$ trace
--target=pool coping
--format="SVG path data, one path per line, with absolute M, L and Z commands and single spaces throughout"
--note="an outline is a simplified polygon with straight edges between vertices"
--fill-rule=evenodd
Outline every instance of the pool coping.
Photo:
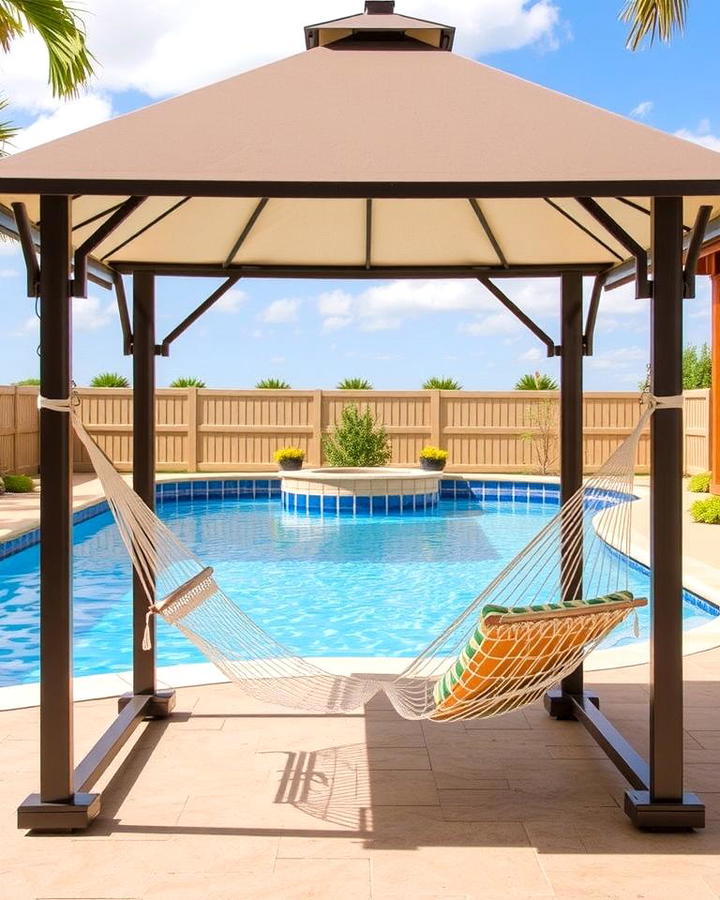
M 158 688 L 176 688 L 229 682 L 227 678 L 211 663 L 194 663 L 157 668 Z M 411 661 L 404 657 L 313 657 L 313 663 L 339 674 L 350 674 L 356 671 L 399 674 Z M 73 681 L 74 700 L 79 701 L 113 697 L 125 692 L 132 687 L 132 673 L 128 671 L 75 677 Z M 649 640 L 636 643 L 593 651 L 586 660 L 585 669 L 590 672 L 646 664 L 650 657 Z M 190 481 L 211 482 L 278 481 L 278 490 L 267 495 L 279 498 L 280 472 L 263 473 L 158 473 L 157 485 Z M 556 495 L 559 479 L 555 476 L 537 476 L 488 473 L 442 473 L 442 480 L 455 481 L 553 485 L 552 495 Z M 702 568 L 711 568 L 687 555 L 684 559 L 683 587 L 711 605 L 720 609 L 720 590 L 703 578 Z M 720 646 L 720 616 L 715 620 L 683 633 L 683 655 L 692 655 Z M 0 711 L 37 706 L 39 702 L 39 682 L 0 687 Z M 38 524 L 0 542 L 0 560 L 40 541 Z M 76 506 L 73 512 L 73 525 L 101 514 L 109 507 L 104 499 L 90 498 Z M 649 567 L 649 543 L 636 538 L 634 531 L 629 558 L 644 567 Z M 607 544 L 621 552 L 625 552 L 602 533 L 602 511 L 593 520 L 593 527 Z M 634 491 L 637 498 L 632 504 L 649 504 L 649 488 L 636 485 Z M 24 538 L 26 542 L 3 555 L 2 549 L 9 544 L 16 544 Z

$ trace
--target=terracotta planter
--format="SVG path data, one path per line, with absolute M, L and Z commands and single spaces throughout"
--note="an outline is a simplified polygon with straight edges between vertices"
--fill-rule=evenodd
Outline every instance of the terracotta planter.
M 302 469 L 303 463 L 303 459 L 284 459 L 279 462 L 279 466 L 280 470 L 289 471 L 294 471 Z
M 420 464 L 422 469 L 428 471 L 440 471 L 444 470 L 446 464 L 446 460 L 442 460 L 430 458 L 420 457 Z

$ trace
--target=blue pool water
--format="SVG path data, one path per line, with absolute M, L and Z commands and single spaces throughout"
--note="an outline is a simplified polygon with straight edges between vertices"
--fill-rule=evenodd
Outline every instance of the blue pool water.
M 278 499 L 227 498 L 223 499 L 176 499 L 159 504 L 160 517 L 216 571 L 216 580 L 230 596 L 277 639 L 301 655 L 413 657 L 447 626 L 558 510 L 555 504 L 444 498 L 433 511 L 385 516 L 339 517 L 300 516 L 283 511 Z M 130 565 L 109 512 L 75 525 L 75 675 L 128 670 L 131 666 Z M 0 560 L 0 686 L 38 680 L 38 545 Z M 180 633 L 159 621 L 157 647 L 160 666 L 203 661 L 203 657 Z M 693 628 L 712 619 L 713 612 L 687 597 L 684 606 L 685 628 Z M 638 595 L 649 595 L 648 573 L 639 566 L 632 574 L 631 589 Z M 641 636 L 647 637 L 647 610 L 641 610 Z

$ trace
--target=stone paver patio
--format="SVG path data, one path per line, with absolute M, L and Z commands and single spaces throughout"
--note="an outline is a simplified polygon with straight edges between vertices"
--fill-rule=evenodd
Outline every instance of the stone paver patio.
M 27 836 L 15 829 L 14 806 L 37 785 L 37 709 L 0 712 L 0 896 L 12 900 L 36 898 L 114 898 L 232 900 L 251 898 L 334 900 L 399 900 L 410 897 L 426 900 L 499 900 L 503 898 L 699 899 L 720 897 L 720 650 L 687 658 L 686 726 L 687 782 L 708 804 L 708 828 L 692 834 L 643 834 L 634 830 L 621 810 L 625 783 L 578 724 L 552 721 L 537 707 L 492 720 L 454 725 L 404 722 L 379 698 L 351 716 L 308 716 L 258 704 L 229 684 L 180 689 L 176 713 L 167 721 L 140 725 L 131 756 L 125 752 L 105 778 L 104 811 L 87 833 L 70 836 Z M 647 732 L 647 672 L 644 666 L 592 674 L 606 712 L 638 748 L 644 751 Z M 77 704 L 76 751 L 85 752 L 113 716 L 114 700 Z

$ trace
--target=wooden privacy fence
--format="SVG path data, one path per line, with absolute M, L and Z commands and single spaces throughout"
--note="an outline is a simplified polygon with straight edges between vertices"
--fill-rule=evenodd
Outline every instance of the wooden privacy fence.
M 217 390 L 213 389 L 158 389 L 156 407 L 157 435 L 156 440 L 157 466 L 160 471 L 218 472 L 225 471 L 261 471 L 275 468 L 271 454 L 280 447 L 291 445 L 305 449 L 307 466 L 321 465 L 322 434 L 332 429 L 346 403 L 366 404 L 391 435 L 393 465 L 416 465 L 420 449 L 427 443 L 443 447 L 450 453 L 448 471 L 539 473 L 539 456 L 545 450 L 550 462 L 548 471 L 557 471 L 557 393 L 550 392 L 388 391 Z M 638 393 L 589 393 L 584 394 L 584 467 L 587 472 L 595 471 L 634 427 L 640 413 Z M 88 429 L 120 471 L 132 469 L 132 391 L 128 389 L 79 389 L 82 417 Z M 0 387 L 0 470 L 34 473 L 38 465 L 38 418 L 35 387 Z M 686 392 L 686 469 L 691 474 L 709 467 L 709 391 Z M 646 472 L 649 466 L 649 445 L 647 433 L 641 440 L 636 470 Z M 74 446 L 75 470 L 88 472 L 90 464 L 78 441 Z
M 710 389 L 684 391 L 684 424 L 685 432 L 684 453 L 686 473 L 691 475 L 710 470 Z
M 22 386 L 0 387 L 0 473 L 5 472 L 28 474 L 34 474 L 38 471 L 39 457 L 39 419 L 37 407 L 37 388 Z

